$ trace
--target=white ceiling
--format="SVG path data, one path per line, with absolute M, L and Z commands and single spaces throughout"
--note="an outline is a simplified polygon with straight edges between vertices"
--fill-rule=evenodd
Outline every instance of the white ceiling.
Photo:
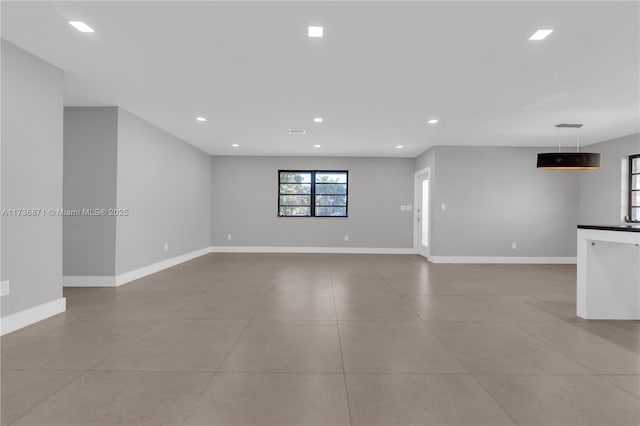
M 558 122 L 583 123 L 581 139 L 585 145 L 640 131 L 639 3 L 633 2 L 152 2 L 2 2 L 2 37 L 65 70 L 65 105 L 118 105 L 213 155 L 322 155 L 414 157 L 433 145 L 553 146 Z M 79 33 L 66 22 L 70 20 L 83 20 L 97 31 L 92 34 Z M 533 42 L 527 38 L 541 27 L 555 30 L 545 41 Z M 324 25 L 324 39 L 307 38 L 307 25 Z M 306 128 L 307 135 L 288 135 L 288 128 Z M 313 124 L 314 115 L 324 117 L 324 124 Z M 207 116 L 207 123 L 196 123 L 197 115 Z M 574 144 L 574 135 L 566 132 L 567 144 Z M 435 125 L 425 124 L 433 116 L 441 121 Z

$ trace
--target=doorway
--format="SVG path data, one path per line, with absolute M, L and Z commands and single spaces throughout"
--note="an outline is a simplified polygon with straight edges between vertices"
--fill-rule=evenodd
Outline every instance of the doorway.
M 430 211 L 430 177 L 429 168 L 416 172 L 415 177 L 415 204 L 414 241 L 414 246 L 418 254 L 424 257 L 428 257 L 430 246 L 430 229 L 429 225 Z

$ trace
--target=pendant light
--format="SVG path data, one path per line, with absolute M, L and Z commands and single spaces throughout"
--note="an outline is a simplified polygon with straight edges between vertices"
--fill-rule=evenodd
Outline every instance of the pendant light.
M 579 130 L 583 124 L 559 124 L 555 126 L 558 128 L 558 152 L 548 153 L 539 153 L 537 157 L 537 168 L 549 170 L 598 170 L 600 167 L 600 153 L 588 153 L 580 152 L 579 139 Z M 560 137 L 560 132 L 562 128 L 572 128 L 576 129 L 576 152 L 561 152 Z

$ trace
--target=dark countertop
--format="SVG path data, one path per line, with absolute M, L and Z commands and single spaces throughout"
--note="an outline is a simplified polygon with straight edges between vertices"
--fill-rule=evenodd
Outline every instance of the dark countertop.
M 632 224 L 608 225 L 578 225 L 577 227 L 580 229 L 603 230 L 611 231 L 634 232 L 640 232 L 640 223 L 636 223 Z

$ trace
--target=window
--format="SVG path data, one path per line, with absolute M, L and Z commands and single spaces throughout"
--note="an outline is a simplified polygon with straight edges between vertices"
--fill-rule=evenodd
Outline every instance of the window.
M 629 209 L 628 220 L 631 222 L 640 222 L 640 154 L 629 156 Z
M 348 171 L 301 171 L 279 170 L 278 216 L 283 217 L 347 217 L 348 193 Z

